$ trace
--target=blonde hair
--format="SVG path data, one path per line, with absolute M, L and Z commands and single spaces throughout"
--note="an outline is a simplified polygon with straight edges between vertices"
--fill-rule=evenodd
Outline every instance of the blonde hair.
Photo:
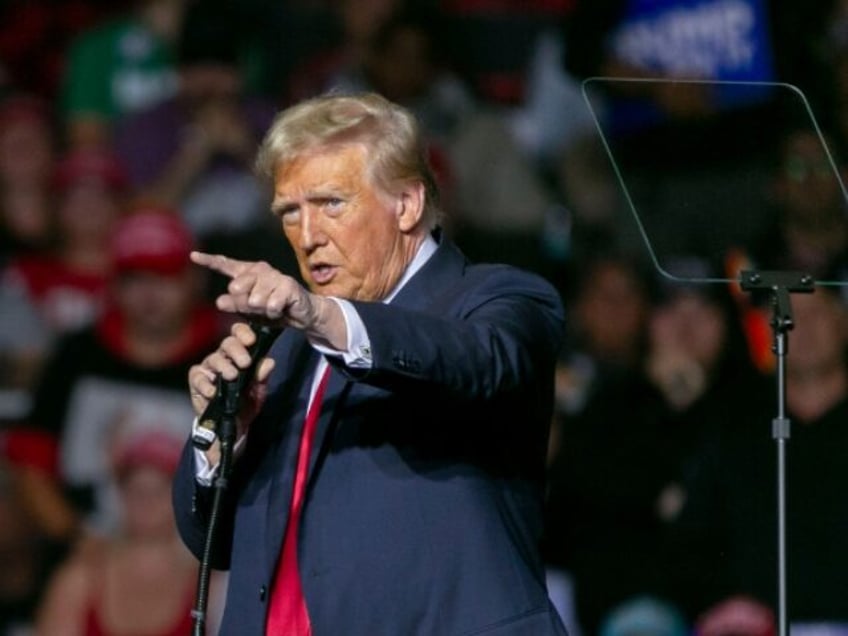
M 436 181 L 427 159 L 426 150 L 416 119 L 409 111 L 374 93 L 349 95 L 327 94 L 301 102 L 284 110 L 276 116 L 259 149 L 256 161 L 256 171 L 272 181 L 278 167 L 312 151 L 338 144 L 361 143 L 367 148 L 372 182 L 389 194 L 395 192 L 397 184 L 420 183 L 425 186 L 425 203 L 423 218 L 430 228 L 436 225 L 441 215 Z

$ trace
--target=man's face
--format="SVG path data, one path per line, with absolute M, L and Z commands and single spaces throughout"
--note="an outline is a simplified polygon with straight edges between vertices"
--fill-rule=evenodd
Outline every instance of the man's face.
M 76 244 L 103 243 L 107 241 L 113 226 L 121 212 L 120 197 L 96 179 L 90 179 L 70 186 L 60 200 L 58 210 L 58 223 L 64 240 Z
M 781 203 L 792 220 L 809 230 L 822 230 L 822 224 L 827 223 L 824 228 L 828 227 L 834 216 L 842 214 L 842 204 L 838 181 L 819 138 L 811 133 L 795 133 L 784 147 L 782 171 L 776 185 L 776 191 Z
M 794 326 L 791 337 L 791 345 L 787 351 L 787 360 L 790 373 L 797 376 L 820 374 L 842 366 L 846 341 L 848 341 L 848 321 L 846 321 L 846 309 L 839 298 L 827 291 L 810 294 L 799 294 L 793 297 L 792 302 L 794 317 Z
M 413 257 L 419 243 L 409 225 L 411 208 L 417 204 L 404 195 L 388 195 L 371 182 L 367 170 L 367 152 L 363 145 L 351 144 L 319 150 L 279 166 L 275 174 L 274 211 L 281 219 L 284 232 L 296 255 L 302 277 L 312 292 L 324 295 L 367 301 L 384 299 L 392 289 Z
M 230 103 L 236 100 L 242 88 L 238 67 L 211 62 L 187 65 L 181 69 L 180 76 L 183 96 L 194 106 L 199 106 L 218 101 Z
M 138 334 L 143 334 L 148 337 L 170 338 L 181 332 L 189 320 L 194 303 L 194 289 L 195 281 L 192 270 L 187 268 L 185 272 L 173 274 L 161 274 L 146 271 L 126 272 L 118 275 L 114 288 L 115 301 L 125 318 L 129 328 Z

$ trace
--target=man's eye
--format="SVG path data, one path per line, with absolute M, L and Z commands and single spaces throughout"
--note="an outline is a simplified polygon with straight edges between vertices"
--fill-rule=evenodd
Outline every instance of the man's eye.
M 284 209 L 280 211 L 279 215 L 283 223 L 289 225 L 299 222 L 300 218 L 300 210 L 296 208 L 292 208 L 288 209 Z
M 328 197 L 321 202 L 321 206 L 324 211 L 324 213 L 330 216 L 336 216 L 342 213 L 344 209 L 345 203 L 344 199 L 340 199 L 336 197 Z

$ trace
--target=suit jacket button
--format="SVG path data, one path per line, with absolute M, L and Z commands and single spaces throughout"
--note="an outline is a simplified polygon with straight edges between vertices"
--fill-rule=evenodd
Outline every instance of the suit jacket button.
M 259 595 L 259 600 L 263 603 L 266 599 L 267 593 L 267 589 L 265 585 L 260 586 Z

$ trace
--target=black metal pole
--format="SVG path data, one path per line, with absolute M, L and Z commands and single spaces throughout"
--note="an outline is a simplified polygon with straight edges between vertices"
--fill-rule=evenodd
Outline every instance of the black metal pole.
M 791 305 L 791 293 L 810 293 L 814 291 L 814 278 L 807 273 L 771 271 L 758 272 L 742 271 L 740 282 L 742 289 L 747 291 L 764 290 L 769 291 L 772 310 L 773 351 L 776 357 L 777 415 L 772 421 L 772 435 L 776 442 L 777 460 L 777 498 L 778 580 L 778 636 L 788 636 L 787 597 L 787 575 L 786 482 L 787 478 L 786 463 L 786 446 L 790 435 L 791 423 L 786 414 L 786 356 L 788 349 L 788 333 L 794 326 Z
M 211 570 L 211 555 L 214 548 L 224 495 L 227 489 L 233 462 L 233 450 L 236 439 L 236 420 L 241 389 L 240 383 L 236 381 L 224 381 L 219 377 L 219 394 L 225 396 L 223 402 L 223 413 L 218 423 L 217 434 L 220 444 L 220 460 L 214 483 L 214 495 L 208 523 L 203 553 L 199 570 L 195 606 L 192 611 L 193 625 L 193 636 L 206 636 L 206 618 Z
M 778 632 L 779 636 L 787 636 L 788 632 L 787 619 L 787 594 L 786 499 L 786 447 L 790 434 L 790 420 L 786 417 L 785 408 L 786 356 L 788 341 L 787 332 L 783 330 L 775 330 L 774 350 L 777 357 L 777 374 L 778 410 L 777 417 L 773 420 L 772 433 L 776 442 L 777 458 L 777 499 L 778 521 Z

